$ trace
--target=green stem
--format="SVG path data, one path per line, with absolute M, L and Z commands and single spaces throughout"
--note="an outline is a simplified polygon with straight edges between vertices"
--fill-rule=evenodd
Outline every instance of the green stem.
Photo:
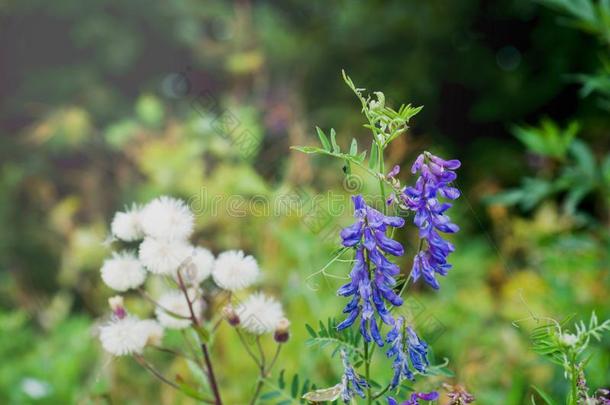
M 570 404 L 575 405 L 577 405 L 578 389 L 577 383 L 578 375 L 578 371 L 577 369 L 575 356 L 573 354 L 572 358 L 571 367 L 571 395 Z
M 385 201 L 386 199 L 385 186 L 384 181 L 385 175 L 384 152 L 384 146 L 378 143 L 379 165 L 379 183 L 383 209 L 383 213 L 386 214 L 387 212 Z
M 384 389 L 375 395 L 374 394 L 373 400 L 375 400 L 381 397 L 390 389 L 391 385 L 392 384 L 388 384 Z
M 367 403 L 370 405 L 372 404 L 373 399 L 370 382 L 370 365 L 369 350 L 369 346 L 368 342 L 364 339 L 364 344 L 365 366 L 365 378 L 367 382 Z
M 410 271 L 409 274 L 402 287 L 398 295 L 400 297 L 402 297 L 403 293 L 405 292 L 409 282 L 410 282 L 412 275 Z M 424 241 L 425 240 L 421 239 L 420 240 L 417 253 L 421 252 L 421 251 L 423 247 Z

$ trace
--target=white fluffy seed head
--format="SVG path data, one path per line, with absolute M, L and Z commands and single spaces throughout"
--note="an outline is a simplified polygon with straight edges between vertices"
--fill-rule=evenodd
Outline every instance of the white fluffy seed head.
M 155 310 L 156 318 L 162 326 L 169 329 L 183 329 L 191 326 L 191 320 L 183 318 L 189 318 L 191 315 L 187 301 L 182 291 L 171 291 L 162 295 L 157 301 L 158 305 Z M 189 288 L 188 293 L 189 297 L 193 302 L 192 307 L 196 317 L 199 318 L 203 309 L 203 305 L 197 290 Z M 179 315 L 181 317 L 177 317 L 171 314 Z
M 162 196 L 153 200 L 142 209 L 141 218 L 142 228 L 146 236 L 151 236 L 158 239 L 186 240 L 191 236 L 194 225 L 194 216 L 184 201 L 166 196 Z
M 274 332 L 284 317 L 282 306 L 278 301 L 261 293 L 256 293 L 249 296 L 242 304 L 237 311 L 239 315 L 240 323 L 240 327 L 249 332 L 256 335 L 261 335 Z
M 578 337 L 577 335 L 566 332 L 565 332 L 560 335 L 559 339 L 562 344 L 567 347 L 573 347 L 578 341 Z
M 154 345 L 158 346 L 161 345 L 164 334 L 164 329 L 156 320 L 152 319 L 148 319 L 140 321 L 140 326 L 144 331 L 147 337 L 146 345 Z
M 120 253 L 113 253 L 112 257 L 105 260 L 101 269 L 101 277 L 105 284 L 114 290 L 122 292 L 139 287 L 146 280 L 146 273 L 142 265 L 136 256 L 130 252 L 122 252 Z
M 192 253 L 193 249 L 189 244 L 183 241 L 177 240 L 158 239 L 150 237 L 146 237 L 139 247 L 139 259 L 146 269 L 155 274 L 161 274 L 174 275 L 179 266 L 185 263 Z
M 246 288 L 256 282 L 259 276 L 260 272 L 256 259 L 251 256 L 245 256 L 243 251 L 227 251 L 220 254 L 216 260 L 214 266 L 212 273 L 213 278 L 216 284 L 223 289 L 234 292 Z
M 111 231 L 113 236 L 121 240 L 129 242 L 134 241 L 141 240 L 144 236 L 141 219 L 141 207 L 134 204 L 131 208 L 123 212 L 117 212 L 114 217 L 111 224 Z
M 194 247 L 190 259 L 181 269 L 181 275 L 185 284 L 194 286 L 198 285 L 210 276 L 214 265 L 215 260 L 213 254 L 207 249 L 200 247 Z
M 100 340 L 104 349 L 109 353 L 115 356 L 120 356 L 133 354 L 142 352 L 146 344 L 148 337 L 146 329 L 142 327 L 141 321 L 136 317 L 128 316 L 122 319 L 114 320 L 107 324 L 100 327 Z

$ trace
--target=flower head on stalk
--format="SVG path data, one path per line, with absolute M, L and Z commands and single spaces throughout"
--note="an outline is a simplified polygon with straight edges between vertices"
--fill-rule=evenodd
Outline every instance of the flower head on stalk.
M 341 350 L 341 355 L 344 371 L 342 378 L 340 395 L 342 400 L 346 403 L 349 403 L 355 395 L 365 398 L 364 388 L 365 390 L 368 386 L 368 382 L 357 374 L 353 367 L 349 362 L 347 354 L 345 350 Z
M 439 233 L 455 233 L 459 230 L 458 226 L 452 223 L 446 212 L 453 205 L 447 202 L 440 202 L 439 198 L 454 200 L 460 196 L 459 190 L 449 184 L 457 178 L 455 171 L 461 164 L 459 160 L 444 160 L 427 152 L 418 156 L 411 170 L 413 174 L 421 173 L 414 186 L 405 188 L 400 197 L 406 207 L 415 212 L 414 223 L 419 229 L 419 237 L 426 245 L 425 249 L 419 251 L 414 258 L 412 272 L 413 281 L 417 281 L 421 276 L 431 286 L 436 289 L 440 287 L 435 274 L 446 275 L 451 266 L 447 261 L 448 255 L 454 251 L 454 246 L 449 242 L 443 239 Z
M 387 259 L 385 255 L 401 256 L 405 252 L 401 244 L 386 236 L 387 227 L 400 227 L 404 226 L 404 220 L 399 217 L 386 216 L 373 208 L 368 206 L 361 195 L 353 196 L 355 211 L 356 222 L 341 231 L 342 244 L 346 247 L 355 247 L 356 251 L 354 265 L 350 274 L 350 281 L 338 290 L 338 294 L 347 297 L 351 295 L 352 299 L 346 306 L 343 312 L 348 314 L 347 318 L 336 327 L 339 331 L 352 325 L 360 315 L 360 332 L 367 342 L 373 340 L 381 347 L 384 343 L 380 333 L 375 312 L 384 323 L 391 325 L 395 322 L 385 304 L 385 300 L 396 306 L 402 305 L 402 300 L 392 289 L 396 282 L 394 278 L 399 272 L 399 267 Z
M 395 322 L 393 329 L 387 335 L 386 342 L 390 344 L 390 348 L 386 354 L 388 358 L 394 358 L 393 363 L 394 374 L 390 386 L 393 390 L 404 379 L 414 380 L 414 371 L 424 374 L 429 363 L 427 357 L 428 345 L 418 337 L 411 326 L 404 327 L 404 317 L 398 317 Z
M 404 401 L 399 404 L 394 398 L 388 396 L 388 405 L 420 405 L 419 400 L 430 401 L 435 400 L 439 398 L 439 394 L 435 390 L 427 393 L 412 393 L 408 400 Z

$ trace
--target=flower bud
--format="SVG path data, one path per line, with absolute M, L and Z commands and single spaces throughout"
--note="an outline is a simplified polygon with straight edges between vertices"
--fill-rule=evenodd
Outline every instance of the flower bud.
M 108 302 L 111 309 L 112 310 L 114 315 L 119 319 L 123 319 L 126 315 L 126 311 L 124 307 L 124 301 L 122 296 L 117 295 L 110 298 L 109 298 Z
M 578 336 L 570 333 L 565 332 L 567 333 L 562 333 L 559 338 L 560 343 L 565 346 L 568 347 L 574 347 L 578 341 Z
M 236 326 L 240 324 L 240 319 L 238 315 L 234 309 L 231 305 L 228 305 L 223 308 L 222 313 L 224 317 L 228 322 L 231 326 Z
M 289 338 L 289 331 L 290 321 L 285 318 L 281 318 L 276 327 L 276 329 L 274 333 L 274 340 L 279 343 L 285 343 Z

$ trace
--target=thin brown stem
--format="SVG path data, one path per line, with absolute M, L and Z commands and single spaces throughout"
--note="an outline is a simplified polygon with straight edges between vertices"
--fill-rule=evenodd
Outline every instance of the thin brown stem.
M 209 352 L 206 344 L 202 342 L 201 347 L 207 371 L 208 380 L 214 396 L 216 405 L 222 405 L 222 402 L 217 382 L 215 376 Z M 195 314 L 191 300 L 188 294 L 188 291 L 184 283 L 179 268 L 177 274 L 179 287 L 183 291 L 189 310 L 191 317 L 191 321 L 196 328 L 200 328 L 200 324 L 199 320 Z
M 144 289 L 140 288 L 138 288 L 138 292 L 148 301 L 168 314 L 174 317 L 182 319 L 191 319 L 190 316 L 184 316 L 176 313 L 162 306 L 151 297 Z
M 161 352 L 168 353 L 178 357 L 180 357 L 194 361 L 196 360 L 192 357 L 180 351 L 169 348 L 164 347 L 155 345 L 151 345 L 151 347 Z
M 210 384 L 213 394 L 215 398 L 215 405 L 222 405 L 222 402 L 217 382 L 214 373 L 209 353 L 206 344 L 202 342 L 201 346 L 205 361 L 208 371 L 208 376 Z
M 185 393 L 180 386 L 172 382 L 166 378 L 140 355 L 135 355 L 134 357 L 139 364 L 157 378 L 164 383 L 181 392 Z M 214 400 L 197 396 L 192 396 L 200 401 L 211 404 L 215 404 Z
M 139 364 L 157 378 L 164 383 L 180 391 L 180 387 L 175 383 L 169 380 L 165 377 L 157 370 L 151 365 L 140 355 L 134 355 L 134 357 Z

